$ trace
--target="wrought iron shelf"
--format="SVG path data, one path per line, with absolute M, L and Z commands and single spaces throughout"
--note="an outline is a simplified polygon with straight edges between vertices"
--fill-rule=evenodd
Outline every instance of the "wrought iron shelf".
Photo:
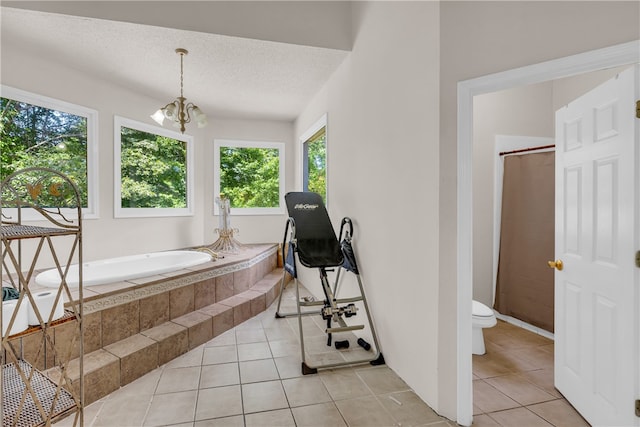
M 66 229 L 62 228 L 21 225 L 7 225 L 3 224 L 1 228 L 0 235 L 3 240 L 14 240 L 21 239 L 40 238 L 50 236 L 57 236 L 74 235 L 80 231 L 75 228 Z
M 6 334 L 1 337 L 0 354 L 0 372 L 2 425 L 19 427 L 48 426 L 60 419 L 75 413 L 74 426 L 83 426 L 84 386 L 83 353 L 82 288 L 80 283 L 77 300 L 69 301 L 61 318 L 47 322 L 64 295 L 70 295 L 69 288 L 63 279 L 55 289 L 56 301 L 50 313 L 41 313 L 31 288 L 31 278 L 41 256 L 48 251 L 57 269 L 61 270 L 74 260 L 82 267 L 82 253 L 81 200 L 76 186 L 68 177 L 51 169 L 34 167 L 15 172 L 3 180 L 0 187 L 0 198 L 3 202 L 2 209 L 13 208 L 10 219 L 3 215 L 0 230 L 0 238 L 3 244 L 1 273 L 10 279 L 4 286 L 11 286 L 20 292 L 20 296 L 10 316 Z M 12 328 L 16 323 L 18 308 L 26 304 L 34 311 L 41 324 L 24 328 L 24 323 L 13 333 Z M 53 328 L 63 323 L 71 324 L 71 338 L 67 344 L 52 343 Z M 23 212 L 26 208 L 42 214 L 41 220 L 48 226 L 23 225 Z M 73 240 L 70 250 L 63 244 L 65 257 L 59 257 L 60 250 L 56 241 L 57 236 L 72 236 Z M 79 355 L 77 370 L 73 372 L 74 380 L 69 375 L 70 358 L 77 357 L 69 348 L 78 344 Z M 34 355 L 25 351 L 24 346 L 42 340 Z M 66 215 L 69 209 L 75 211 L 72 222 Z M 53 203 L 65 208 L 51 208 L 52 199 L 60 203 Z M 28 274 L 14 274 L 25 271 L 24 266 L 28 266 Z M 27 239 L 39 239 L 39 242 L 23 242 Z M 42 348 L 47 355 L 41 362 Z M 49 363 L 49 350 L 52 356 Z
M 42 373 L 35 369 L 27 361 L 19 360 L 19 367 L 11 363 L 2 366 L 2 389 L 3 425 L 10 425 L 18 427 L 42 426 L 78 410 L 78 405 L 69 391 L 58 385 Z M 35 401 L 33 395 L 37 396 Z M 27 382 L 23 381 L 26 377 Z

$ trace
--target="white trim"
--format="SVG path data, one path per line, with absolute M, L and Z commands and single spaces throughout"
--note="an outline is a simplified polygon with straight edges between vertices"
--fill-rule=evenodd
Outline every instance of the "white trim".
M 329 180 L 328 143 L 329 140 L 328 135 L 328 114 L 325 113 L 310 127 L 299 137 L 299 161 L 300 166 L 299 186 L 301 192 L 304 188 L 304 165 L 305 161 L 304 156 L 304 144 L 317 132 L 324 127 L 325 129 L 325 152 L 326 156 L 325 161 L 326 197 L 325 204 L 328 208 L 329 194 L 328 188 Z
M 578 74 L 640 62 L 640 40 L 630 42 L 502 72 L 464 81 L 458 82 L 457 107 L 457 167 L 457 279 L 457 422 L 462 425 L 471 425 L 473 418 L 472 374 L 471 351 L 471 310 L 473 267 L 472 249 L 473 213 L 472 209 L 473 103 L 473 96 L 485 93 L 572 76 Z M 640 378 L 636 387 L 640 388 Z
M 277 149 L 279 154 L 279 206 L 270 208 L 230 208 L 230 215 L 280 215 L 284 213 L 285 173 L 285 144 L 281 142 L 255 141 L 222 139 L 214 139 L 214 196 L 220 195 L 220 158 L 219 154 L 221 146 L 232 147 L 257 148 Z M 219 206 L 214 202 L 213 211 L 213 215 L 219 215 Z
M 492 303 L 495 303 L 495 298 L 500 245 L 502 194 L 503 184 L 504 156 L 500 156 L 501 152 L 516 150 L 532 147 L 536 147 L 550 145 L 555 143 L 555 138 L 507 135 L 496 135 L 494 149 L 494 207 L 493 214 L 494 218 L 493 237 L 493 271 L 492 280 L 493 284 L 492 293 Z M 554 150 L 552 147 L 547 149 L 532 151 L 537 152 L 550 151 Z
M 98 199 L 98 179 L 99 175 L 98 170 L 98 113 L 96 110 L 75 104 L 52 98 L 4 85 L 0 85 L 1 96 L 7 98 L 26 103 L 87 118 L 87 207 L 82 209 L 82 215 L 83 219 L 95 219 L 99 218 Z M 34 220 L 39 220 L 43 217 L 27 209 L 23 211 L 23 219 L 27 221 Z M 72 209 L 62 211 L 69 218 L 75 218 L 77 211 Z M 4 209 L 6 215 L 11 216 L 13 209 Z
M 194 170 L 195 166 L 194 155 L 194 141 L 192 136 L 188 135 L 184 135 L 177 132 L 160 127 L 114 115 L 114 218 L 165 217 L 192 216 L 194 213 L 194 189 L 195 177 Z M 184 142 L 186 146 L 187 177 L 186 188 L 187 208 L 122 208 L 121 201 L 121 127 L 133 129 L 178 140 Z
M 494 313 L 497 319 L 502 320 L 506 322 L 519 327 L 527 330 L 531 332 L 542 336 L 551 340 L 555 340 L 554 334 L 541 328 L 532 325 L 528 323 L 513 317 L 506 315 L 504 315 L 494 310 Z

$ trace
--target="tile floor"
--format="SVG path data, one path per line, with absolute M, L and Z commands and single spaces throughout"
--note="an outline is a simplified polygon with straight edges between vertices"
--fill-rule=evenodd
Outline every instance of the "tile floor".
M 127 385 L 85 408 L 84 425 L 93 427 L 104 426 L 254 426 L 282 427 L 287 426 L 415 426 L 452 427 L 456 424 L 436 414 L 387 366 L 372 366 L 368 364 L 331 370 L 322 370 L 316 375 L 302 376 L 297 318 L 275 319 L 275 303 L 266 311 Z M 324 323 L 319 316 L 304 317 L 305 342 L 311 361 L 354 360 L 363 357 L 364 350 L 357 345 L 352 337 L 350 349 L 339 351 L 326 346 L 326 336 L 320 327 Z M 283 313 L 296 307 L 291 284 L 283 297 Z M 57 423 L 57 427 L 72 425 L 72 416 Z
M 480 427 L 509 426 L 521 426 L 536 427 L 541 426 L 576 427 L 589 425 L 553 386 L 554 345 L 552 340 L 500 320 L 496 327 L 484 330 L 487 353 L 481 356 L 473 355 L 474 426 Z

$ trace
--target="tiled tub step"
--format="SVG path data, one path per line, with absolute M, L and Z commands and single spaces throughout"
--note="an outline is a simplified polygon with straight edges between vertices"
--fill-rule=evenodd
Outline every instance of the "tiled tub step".
M 215 303 L 208 305 L 122 339 L 86 354 L 84 358 L 85 384 L 85 406 L 93 402 L 140 377 L 145 374 L 234 327 L 265 310 L 277 297 L 283 272 L 276 268 L 246 290 Z M 74 385 L 78 381 L 78 358 L 69 364 L 69 375 Z

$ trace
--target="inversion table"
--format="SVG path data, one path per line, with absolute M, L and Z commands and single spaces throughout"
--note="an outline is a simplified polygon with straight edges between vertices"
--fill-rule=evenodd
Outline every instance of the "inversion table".
M 303 374 L 315 374 L 319 368 L 331 368 L 368 362 L 374 365 L 385 364 L 367 303 L 352 244 L 353 234 L 353 223 L 349 217 L 342 218 L 338 240 L 321 196 L 311 192 L 290 192 L 284 196 L 289 216 L 286 223 L 282 249 L 287 248 L 281 285 L 275 318 L 298 317 Z M 327 347 L 332 345 L 332 334 L 365 329 L 365 324 L 347 324 L 345 319 L 357 315 L 358 305 L 362 305 L 366 314 L 370 332 L 374 342 L 374 350 L 364 339 L 358 339 L 358 344 L 372 353 L 370 357 L 342 362 L 311 366 L 307 365 L 302 320 L 302 316 L 319 315 L 326 321 Z M 318 268 L 325 301 L 316 301 L 311 298 L 300 299 L 296 257 L 305 268 Z M 346 298 L 338 298 L 338 287 L 342 270 L 353 273 L 357 279 L 360 295 Z M 296 312 L 280 313 L 283 292 L 285 287 L 287 273 L 294 278 L 296 293 Z M 330 285 L 327 272 L 337 270 L 333 289 Z M 319 311 L 309 307 L 322 307 Z

